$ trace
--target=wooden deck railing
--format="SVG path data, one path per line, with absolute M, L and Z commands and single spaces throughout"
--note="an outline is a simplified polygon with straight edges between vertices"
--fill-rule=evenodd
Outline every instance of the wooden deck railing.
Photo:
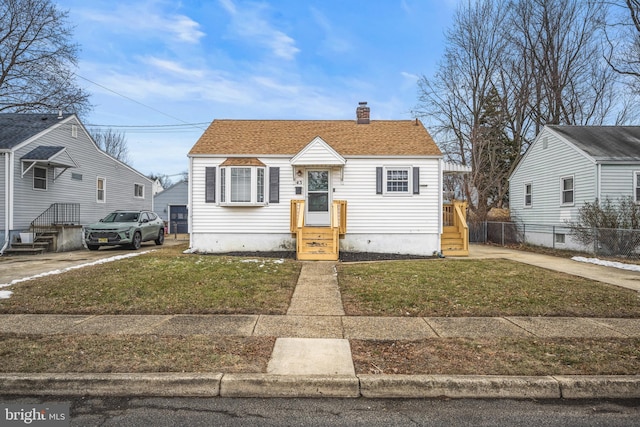
M 330 226 L 333 228 L 337 228 L 340 235 L 346 234 L 347 226 L 347 201 L 343 200 L 334 200 L 332 204 L 331 213 L 331 221 Z M 296 233 L 298 229 L 304 226 L 305 200 L 291 200 L 290 217 L 290 229 L 291 233 Z

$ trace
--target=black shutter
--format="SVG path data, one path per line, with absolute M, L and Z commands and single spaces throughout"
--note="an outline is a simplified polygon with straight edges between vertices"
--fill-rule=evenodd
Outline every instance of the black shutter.
M 216 203 L 216 167 L 205 167 L 205 203 Z
M 420 194 L 420 185 L 419 167 L 414 167 L 412 168 L 413 176 L 413 194 Z
M 383 194 L 383 168 L 381 167 L 376 167 L 376 194 Z
M 269 167 L 269 203 L 279 203 L 279 173 L 280 167 Z

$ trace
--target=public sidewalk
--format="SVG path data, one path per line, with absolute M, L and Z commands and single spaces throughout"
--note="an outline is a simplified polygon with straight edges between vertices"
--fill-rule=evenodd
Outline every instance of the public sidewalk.
M 128 395 L 260 397 L 391 397 L 548 398 L 640 398 L 640 376 L 552 376 L 534 377 L 500 376 L 390 375 L 356 375 L 348 339 L 382 340 L 463 337 L 640 337 L 640 319 L 509 317 L 479 318 L 402 318 L 344 316 L 334 262 L 304 262 L 287 315 L 160 315 L 148 316 L 114 315 L 97 316 L 73 315 L 0 315 L 0 333 L 34 334 L 117 334 L 267 336 L 278 337 L 266 373 L 229 374 L 173 373 L 141 374 L 0 374 L 0 389 L 7 394 L 78 395 Z M 487 246 L 471 246 L 471 258 L 506 258 L 635 289 L 640 281 L 640 273 L 581 263 L 565 259 Z

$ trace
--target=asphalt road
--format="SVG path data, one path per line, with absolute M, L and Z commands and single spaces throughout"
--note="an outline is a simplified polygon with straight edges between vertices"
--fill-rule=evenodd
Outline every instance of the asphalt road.
M 0 404 L 36 404 L 46 402 L 70 403 L 71 407 L 71 426 L 157 426 L 321 426 L 383 426 L 408 425 L 435 426 L 508 426 L 518 427 L 555 426 L 611 426 L 637 426 L 640 419 L 640 400 L 597 401 L 587 400 L 534 400 L 410 399 L 241 399 L 219 398 L 106 398 L 95 397 L 67 398 L 57 396 L 48 398 L 24 396 L 20 397 L 0 396 Z M 0 413 L 0 426 L 3 420 Z

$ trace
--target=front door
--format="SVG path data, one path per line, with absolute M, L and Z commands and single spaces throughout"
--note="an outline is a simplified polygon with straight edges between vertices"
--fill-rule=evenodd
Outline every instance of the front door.
M 331 223 L 330 218 L 331 194 L 330 171 L 325 169 L 314 169 L 312 170 L 307 170 L 306 202 L 305 225 L 312 226 L 329 226 Z

